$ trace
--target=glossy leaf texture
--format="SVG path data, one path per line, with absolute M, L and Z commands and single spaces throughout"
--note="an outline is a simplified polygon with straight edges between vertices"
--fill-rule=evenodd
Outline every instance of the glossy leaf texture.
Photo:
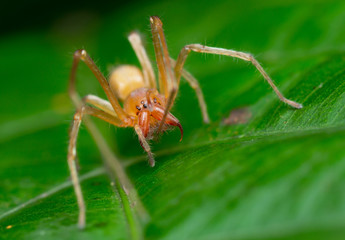
M 95 122 L 121 161 L 151 219 L 145 224 L 141 224 L 144 239 L 342 239 L 345 235 L 345 151 L 344 147 L 345 127 L 345 4 L 341 1 L 251 1 L 244 3 L 220 0 L 216 3 L 187 1 L 138 3 L 134 6 L 124 6 L 102 15 L 92 11 L 63 16 L 49 27 L 33 32 L 20 32 L 3 37 L 0 41 L 1 110 L 0 129 L 1 154 L 0 169 L 0 239 L 132 239 L 131 228 L 120 194 L 102 166 L 101 156 L 86 129 L 82 127 L 78 143 L 78 153 L 81 169 L 82 187 L 87 205 L 87 228 L 81 232 L 76 226 L 78 211 L 73 189 L 69 181 L 66 159 L 68 131 L 74 110 L 68 99 L 66 87 L 73 51 L 77 48 L 85 47 L 105 74 L 118 64 L 139 64 L 125 36 L 132 30 L 139 30 L 146 40 L 148 52 L 154 64 L 154 54 L 150 38 L 148 15 L 159 15 L 162 19 L 171 56 L 175 59 L 183 45 L 194 43 L 233 49 L 252 53 L 263 66 L 286 97 L 304 104 L 304 109 L 296 110 L 280 102 L 268 85 L 252 65 L 241 60 L 211 55 L 192 53 L 187 61 L 186 68 L 198 79 L 203 90 L 212 122 L 208 125 L 203 123 L 195 92 L 182 80 L 179 94 L 172 112 L 180 121 L 184 129 L 184 140 L 180 143 L 178 129 L 165 133 L 158 142 L 151 144 L 157 161 L 156 168 L 150 168 L 133 130 L 116 128 L 100 121 Z M 85 65 L 81 64 L 78 73 L 78 87 L 82 95 L 91 93 L 105 97 L 97 82 Z M 234 125 L 223 124 L 232 110 L 246 107 L 252 116 L 247 123 Z M 73 24 L 65 24 L 86 14 L 88 20 Z

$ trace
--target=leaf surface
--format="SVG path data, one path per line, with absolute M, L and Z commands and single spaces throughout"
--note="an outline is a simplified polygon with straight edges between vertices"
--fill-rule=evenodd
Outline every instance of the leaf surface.
M 193 1 L 176 1 L 172 3 L 155 2 L 148 5 L 125 6 L 105 15 L 93 14 L 95 25 L 87 23 L 72 33 L 64 32 L 66 25 L 60 24 L 36 33 L 23 32 L 3 38 L 0 43 L 0 62 L 3 87 L 0 123 L 1 161 L 0 235 L 3 239 L 130 239 L 128 220 L 119 195 L 101 166 L 100 155 L 86 130 L 82 127 L 78 143 L 78 153 L 81 166 L 82 186 L 87 204 L 87 229 L 81 233 L 75 225 L 78 213 L 74 192 L 68 180 L 66 157 L 69 125 L 73 109 L 65 94 L 72 53 L 78 47 L 85 47 L 105 74 L 116 64 L 139 64 L 125 37 L 133 29 L 139 29 L 146 37 L 149 55 L 154 57 L 148 30 L 148 15 L 162 16 L 171 57 L 176 58 L 181 48 L 187 43 L 198 43 L 251 52 L 263 66 L 286 97 L 304 104 L 304 109 L 295 110 L 280 102 L 252 65 L 241 60 L 202 54 L 192 53 L 187 61 L 186 68 L 198 79 L 203 90 L 212 122 L 208 125 L 203 124 L 195 94 L 183 79 L 177 100 L 172 112 L 183 124 L 185 136 L 179 144 L 179 132 L 174 130 L 165 134 L 158 143 L 151 143 L 158 163 L 154 169 L 149 167 L 132 129 L 117 129 L 100 121 L 96 122 L 112 148 L 121 159 L 151 219 L 143 228 L 146 239 L 343 239 L 345 226 L 345 153 L 344 149 L 345 121 L 345 34 L 343 30 L 345 23 L 345 4 L 340 1 L 273 1 L 240 3 L 224 1 L 211 5 L 204 0 L 196 7 Z M 78 71 L 78 86 L 82 95 L 90 93 L 105 97 L 87 66 L 81 65 Z M 233 109 L 247 107 L 252 116 L 246 124 L 227 125 L 223 123 Z

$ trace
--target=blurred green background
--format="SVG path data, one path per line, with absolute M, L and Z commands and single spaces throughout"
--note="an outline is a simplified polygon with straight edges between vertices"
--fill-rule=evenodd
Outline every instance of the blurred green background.
M 1 88 L 0 121 L 0 239 L 288 239 L 345 239 L 345 152 L 344 148 L 345 86 L 345 3 L 341 1 L 293 1 L 179 1 L 170 2 L 165 1 L 61 2 L 36 1 L 3 3 L 1 12 L 0 65 Z M 185 134 L 183 141 L 179 142 L 179 131 L 175 130 L 163 135 L 158 143 L 151 143 L 158 164 L 151 169 L 132 129 L 119 129 L 97 120 L 95 122 L 126 169 L 150 218 L 148 222 L 135 225 L 141 235 L 133 237 L 127 213 L 123 209 L 122 200 L 103 169 L 100 153 L 83 125 L 78 142 L 78 153 L 81 166 L 82 187 L 87 205 L 87 229 L 78 231 L 76 224 L 78 211 L 73 189 L 70 185 L 66 160 L 69 128 L 74 110 L 67 95 L 67 84 L 73 53 L 76 49 L 85 48 L 106 76 L 112 67 L 118 64 L 139 64 L 126 38 L 132 30 L 139 30 L 145 38 L 148 52 L 154 64 L 154 55 L 150 35 L 149 18 L 152 14 L 160 16 L 163 22 L 170 54 L 175 59 L 183 45 L 197 43 L 249 52 L 253 54 L 271 76 L 285 96 L 302 103 L 305 108 L 295 110 L 281 103 L 254 67 L 241 60 L 209 55 L 192 53 L 187 61 L 186 68 L 198 79 L 203 90 L 212 122 L 208 125 L 203 124 L 195 94 L 183 79 L 173 113 L 181 121 Z M 78 85 L 81 95 L 91 93 L 104 97 L 104 93 L 83 62 L 78 70 Z M 226 126 L 222 123 L 233 108 L 248 107 L 253 116 L 246 124 Z

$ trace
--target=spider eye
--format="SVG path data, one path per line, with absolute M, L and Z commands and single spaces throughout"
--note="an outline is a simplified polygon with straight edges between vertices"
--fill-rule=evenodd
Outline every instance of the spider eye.
M 144 101 L 141 101 L 141 104 L 144 104 Z
M 142 109 L 138 106 L 136 106 L 137 111 L 138 110 L 140 110 Z
M 155 98 L 153 99 L 154 103 L 157 103 L 157 99 Z
M 142 105 L 144 106 L 142 107 L 147 108 L 147 105 L 145 104 Z

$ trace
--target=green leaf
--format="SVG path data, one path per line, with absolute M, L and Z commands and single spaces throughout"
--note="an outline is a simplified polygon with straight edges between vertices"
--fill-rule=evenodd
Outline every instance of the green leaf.
M 0 133 L 1 150 L 0 173 L 0 239 L 131 239 L 142 230 L 145 239 L 342 239 L 345 234 L 345 152 L 343 148 L 345 132 L 345 32 L 345 4 L 341 1 L 272 1 L 261 2 L 251 1 L 244 3 L 221 1 L 211 4 L 204 0 L 197 4 L 192 1 L 158 2 L 147 5 L 124 6 L 105 15 L 89 14 L 91 21 L 73 25 L 63 17 L 48 29 L 34 32 L 19 32 L 0 40 L 0 75 L 2 79 Z M 195 93 L 182 81 L 178 98 L 172 112 L 182 123 L 185 134 L 183 141 L 179 143 L 179 132 L 174 130 L 164 135 L 158 143 L 151 143 L 157 161 L 156 168 L 150 168 L 132 129 L 119 129 L 97 120 L 96 124 L 122 162 L 150 218 L 148 222 L 131 222 L 135 208 L 126 204 L 126 198 L 103 168 L 99 152 L 85 128 L 81 129 L 78 141 L 78 154 L 81 167 L 82 188 L 87 205 L 87 228 L 83 231 L 78 230 L 76 225 L 78 210 L 66 163 L 69 124 L 73 114 L 66 92 L 66 87 L 73 51 L 84 46 L 105 73 L 115 64 L 138 64 L 125 35 L 135 28 L 146 36 L 149 55 L 154 56 L 148 27 L 150 15 L 161 15 L 171 56 L 176 58 L 181 48 L 188 43 L 199 43 L 249 52 L 253 54 L 276 83 L 285 96 L 304 105 L 304 109 L 296 110 L 280 102 L 255 68 L 246 62 L 225 57 L 192 53 L 187 61 L 186 68 L 198 79 L 203 90 L 212 122 L 208 125 L 203 124 Z M 82 64 L 78 72 L 78 87 L 82 94 L 92 93 L 105 97 L 90 71 Z M 252 116 L 246 124 L 228 125 L 222 123 L 234 108 L 248 108 Z

